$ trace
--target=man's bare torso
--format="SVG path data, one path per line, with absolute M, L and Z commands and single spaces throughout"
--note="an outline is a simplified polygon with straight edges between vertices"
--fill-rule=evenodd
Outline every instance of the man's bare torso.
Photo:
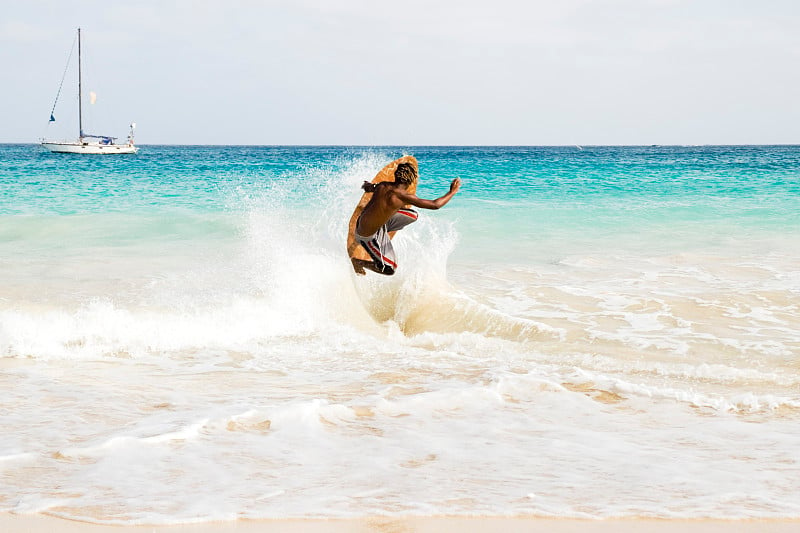
M 356 227 L 356 232 L 363 237 L 367 237 L 376 233 L 406 202 L 403 198 L 408 195 L 405 185 L 392 182 L 383 182 L 375 185 L 375 189 L 371 198 L 363 210 Z

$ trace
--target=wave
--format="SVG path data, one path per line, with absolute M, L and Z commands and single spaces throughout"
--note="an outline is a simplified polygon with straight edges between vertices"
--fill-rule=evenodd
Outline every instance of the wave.
M 400 233 L 394 241 L 402 264 L 394 277 L 354 275 L 345 252 L 348 220 L 361 192 L 359 186 L 390 159 L 384 154 L 369 152 L 347 158 L 332 168 L 308 167 L 292 180 L 266 182 L 245 192 L 228 191 L 232 212 L 225 215 L 190 216 L 175 222 L 163 216 L 108 215 L 113 226 L 122 221 L 126 229 L 94 228 L 95 236 L 61 254 L 53 249 L 35 261 L 64 272 L 46 279 L 45 297 L 39 293 L 42 279 L 31 276 L 0 309 L 0 352 L 3 356 L 45 358 L 139 357 L 146 355 L 203 350 L 258 350 L 258 346 L 278 338 L 314 336 L 323 332 L 353 330 L 372 335 L 383 335 L 389 322 L 409 337 L 426 333 L 472 333 L 519 341 L 558 337 L 559 332 L 534 321 L 512 317 L 476 301 L 450 285 L 447 279 L 447 262 L 459 239 L 453 225 L 426 213 L 418 223 Z M 64 221 L 55 236 L 46 236 L 46 221 L 36 219 L 26 231 L 51 240 L 66 234 L 77 241 L 99 221 L 81 216 Z M 110 233 L 116 241 L 134 242 L 136 253 L 102 245 Z M 153 243 L 159 227 L 168 228 L 174 244 Z

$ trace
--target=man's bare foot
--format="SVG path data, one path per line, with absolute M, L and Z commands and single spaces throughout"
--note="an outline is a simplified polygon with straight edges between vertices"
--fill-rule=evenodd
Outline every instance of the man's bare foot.
M 365 268 L 379 274 L 390 276 L 394 274 L 394 269 L 386 265 L 380 268 L 372 261 L 363 260 L 361 259 L 351 258 L 354 270 L 359 275 L 366 275 Z
M 364 268 L 364 263 L 366 263 L 366 261 L 354 258 L 351 258 L 351 260 L 354 270 L 357 275 L 365 275 L 366 273 L 365 269 Z

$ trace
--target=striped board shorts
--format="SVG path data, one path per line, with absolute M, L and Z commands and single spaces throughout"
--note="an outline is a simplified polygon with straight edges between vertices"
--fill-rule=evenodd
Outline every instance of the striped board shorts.
M 399 230 L 416 221 L 418 217 L 418 213 L 414 209 L 406 208 L 400 208 L 374 235 L 367 237 L 362 236 L 355 232 L 354 235 L 355 239 L 367 252 L 372 259 L 377 269 L 383 273 L 389 275 L 393 275 L 397 267 L 396 255 L 392 245 L 389 233 Z

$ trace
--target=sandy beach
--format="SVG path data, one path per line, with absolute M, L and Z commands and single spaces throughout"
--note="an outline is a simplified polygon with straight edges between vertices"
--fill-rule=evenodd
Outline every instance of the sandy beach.
M 66 533 L 174 532 L 179 533 L 224 533 L 234 531 L 238 533 L 272 532 L 291 533 L 297 532 L 310 533 L 422 533 L 466 531 L 480 533 L 548 532 L 559 533 L 607 533 L 614 532 L 631 533 L 636 532 L 659 533 L 685 532 L 696 533 L 786 533 L 799 531 L 800 521 L 789 520 L 783 521 L 660 520 L 642 519 L 618 520 L 578 520 L 530 518 L 474 517 L 431 517 L 340 519 L 316 520 L 272 520 L 217 522 L 163 526 L 125 526 L 103 525 L 61 519 L 44 515 L 28 515 L 2 514 L 0 518 L 0 531 L 11 533 L 41 533 L 55 531 Z

